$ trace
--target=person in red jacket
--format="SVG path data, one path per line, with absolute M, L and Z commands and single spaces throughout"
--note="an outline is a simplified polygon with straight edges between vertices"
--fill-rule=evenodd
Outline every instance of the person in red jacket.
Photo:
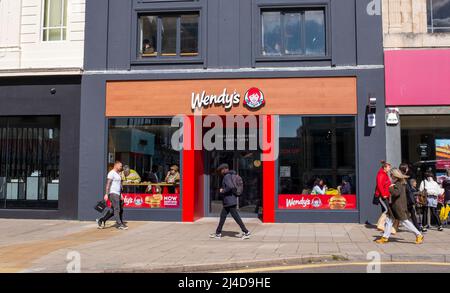
M 376 185 L 375 196 L 378 198 L 382 197 L 384 199 L 389 199 L 390 195 L 390 193 L 389 189 L 392 183 L 390 178 L 389 173 L 391 170 L 391 164 L 384 161 L 380 161 L 382 165 L 377 174 L 376 181 Z
M 391 170 L 391 164 L 383 160 L 381 163 L 381 167 L 377 174 L 376 181 L 375 198 L 375 202 L 379 204 L 382 210 L 382 214 L 379 219 L 377 225 L 377 229 L 384 231 L 384 224 L 389 207 L 390 188 L 392 184 L 389 174 Z

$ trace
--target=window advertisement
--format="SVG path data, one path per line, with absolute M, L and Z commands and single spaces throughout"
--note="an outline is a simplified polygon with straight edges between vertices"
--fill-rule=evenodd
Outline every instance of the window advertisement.
M 355 117 L 316 117 L 294 116 L 280 116 L 279 131 L 280 135 L 279 174 L 279 184 L 278 209 L 312 210 L 357 210 L 355 155 Z
M 450 169 L 450 138 L 446 139 L 437 139 L 435 140 L 436 148 L 436 167 L 438 170 L 441 169 Z
M 123 163 L 123 169 L 121 173 L 122 181 L 122 194 L 124 198 L 124 207 L 136 209 L 175 209 L 180 208 L 180 184 L 181 180 L 180 161 L 180 153 L 172 148 L 171 142 L 172 136 L 180 127 L 171 127 L 172 118 L 122 118 L 109 120 L 108 166 L 110 170 L 116 160 Z

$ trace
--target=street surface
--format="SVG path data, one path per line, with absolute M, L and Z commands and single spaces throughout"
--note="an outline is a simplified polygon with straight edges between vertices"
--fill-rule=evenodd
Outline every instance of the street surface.
M 426 233 L 424 245 L 414 245 L 414 235 L 408 232 L 398 232 L 388 244 L 380 245 L 373 242 L 381 234 L 374 227 L 360 224 L 262 224 L 258 219 L 249 219 L 245 220 L 252 234 L 251 240 L 240 240 L 238 227 L 230 218 L 226 223 L 222 239 L 210 239 L 209 234 L 215 230 L 218 219 L 204 219 L 194 223 L 154 222 L 130 222 L 128 231 L 118 231 L 109 222 L 107 229 L 97 230 L 95 222 L 1 219 L 0 224 L 0 272 L 189 272 L 234 270 L 254 268 L 333 262 L 341 260 L 348 262 L 366 262 L 376 257 L 382 261 L 405 261 L 450 263 L 450 228 L 440 232 L 431 229 Z M 287 271 L 359 271 L 361 266 L 347 266 L 340 268 L 333 267 L 293 268 Z M 447 267 L 424 266 L 424 270 L 447 271 Z M 400 266 L 383 266 L 383 270 L 401 270 Z M 406 268 L 413 271 L 418 267 L 413 265 Z

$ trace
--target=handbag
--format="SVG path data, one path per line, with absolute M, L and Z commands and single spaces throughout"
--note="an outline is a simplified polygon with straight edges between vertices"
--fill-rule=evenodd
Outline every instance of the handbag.
M 95 210 L 100 213 L 104 213 L 103 212 L 107 207 L 106 202 L 103 200 L 99 201 L 98 201 L 96 205 L 94 207 Z
M 422 207 L 427 206 L 428 200 L 428 194 L 426 186 L 426 184 L 424 181 L 424 190 L 417 193 L 416 200 L 416 206 L 418 207 Z
M 378 198 L 375 194 L 372 200 L 372 204 L 375 205 L 380 205 L 380 201 L 379 196 Z

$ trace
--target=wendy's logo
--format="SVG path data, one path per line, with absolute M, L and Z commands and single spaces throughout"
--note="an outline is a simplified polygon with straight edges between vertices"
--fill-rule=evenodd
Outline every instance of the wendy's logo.
M 247 107 L 252 109 L 256 109 L 264 105 L 265 103 L 264 95 L 262 91 L 257 88 L 254 87 L 249 89 L 245 95 L 244 101 L 244 105 Z

